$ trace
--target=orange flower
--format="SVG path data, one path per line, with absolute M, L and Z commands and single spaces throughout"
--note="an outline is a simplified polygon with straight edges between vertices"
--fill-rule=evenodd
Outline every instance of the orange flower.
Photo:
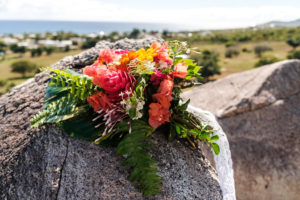
M 154 128 L 156 128 L 162 124 L 166 122 L 169 122 L 169 117 L 170 119 L 171 114 L 168 109 L 164 109 L 162 105 L 158 103 L 151 103 L 149 106 L 149 119 L 148 121 L 150 125 Z
M 130 61 L 135 59 L 138 56 L 134 50 L 131 51 L 127 54 L 122 54 L 122 56 L 119 61 L 120 63 L 121 64 L 117 66 L 118 71 L 119 70 L 126 71 L 130 70 L 128 69 L 128 65 Z
M 87 98 L 87 100 L 92 106 L 94 110 L 95 111 L 99 111 L 101 109 L 105 110 L 103 111 L 107 111 L 107 110 L 112 108 L 112 105 L 107 95 L 102 92 L 99 92 Z
M 152 43 L 150 48 L 155 49 L 160 49 L 161 48 L 161 44 L 158 42 L 156 41 Z
M 181 78 L 185 78 L 187 74 L 187 70 L 188 66 L 186 65 L 184 61 L 182 61 L 182 62 L 175 65 L 174 72 L 174 77 Z
M 172 99 L 172 97 L 171 97 L 174 84 L 174 83 L 171 77 L 169 76 L 161 82 L 156 94 L 153 95 L 156 100 L 158 99 L 156 98 L 161 96 L 161 95 L 165 96 L 168 100 L 169 101 L 173 100 Z
M 171 98 L 174 83 L 171 77 L 168 76 L 168 77 L 161 82 L 159 87 L 157 93 L 152 95 L 153 100 L 159 102 L 157 103 L 151 103 L 149 107 L 149 119 L 148 121 L 150 125 L 154 128 L 156 128 L 162 124 L 169 121 L 170 115 L 171 117 L 171 113 L 169 110 L 171 105 L 170 102 L 172 100 L 172 96 Z

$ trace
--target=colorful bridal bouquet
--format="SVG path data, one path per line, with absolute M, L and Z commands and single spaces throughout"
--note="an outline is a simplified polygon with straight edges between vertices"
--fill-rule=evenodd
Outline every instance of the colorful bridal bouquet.
M 154 147 L 151 145 L 152 133 L 157 129 L 161 129 L 160 133 L 165 133 L 167 140 L 178 139 L 182 141 L 186 141 L 194 147 L 201 141 L 211 146 L 217 155 L 219 151 L 219 147 L 214 141 L 218 140 L 218 136 L 213 134 L 213 129 L 202 123 L 192 114 L 187 111 L 188 101 L 183 103 L 180 97 L 181 88 L 198 83 L 200 76 L 198 72 L 200 68 L 191 59 L 185 59 L 183 54 L 189 51 L 185 42 L 173 41 L 162 44 L 154 42 L 150 47 L 136 51 L 106 49 L 102 49 L 97 60 L 91 65 L 83 68 L 83 74 L 67 69 L 60 70 L 49 68 L 51 78 L 46 89 L 43 110 L 31 120 L 32 126 L 37 127 L 46 123 L 56 123 L 70 136 L 87 140 L 105 146 L 116 146 L 118 155 L 125 157 L 122 164 L 131 171 L 129 179 L 147 196 L 157 194 L 160 190 L 161 179 L 158 174 L 158 169 L 147 150 Z

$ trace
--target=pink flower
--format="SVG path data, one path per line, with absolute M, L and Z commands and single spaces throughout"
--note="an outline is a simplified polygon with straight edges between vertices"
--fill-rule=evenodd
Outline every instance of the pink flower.
M 174 74 L 173 72 L 174 77 L 181 78 L 185 78 L 187 74 L 187 72 L 188 66 L 186 65 L 184 61 L 183 61 L 180 63 L 176 64 L 174 70 Z
M 115 53 L 119 55 L 120 54 L 128 54 L 128 50 L 127 49 L 125 50 L 116 50 Z
M 112 63 L 117 57 L 117 53 L 116 55 L 115 50 L 111 49 L 104 49 L 100 50 L 99 58 L 98 59 L 99 63 L 103 64 L 103 63 L 107 64 Z
M 152 85 L 159 85 L 161 81 L 165 79 L 167 76 L 159 70 L 155 69 L 154 72 L 155 73 L 151 75 L 150 80 L 152 83 Z

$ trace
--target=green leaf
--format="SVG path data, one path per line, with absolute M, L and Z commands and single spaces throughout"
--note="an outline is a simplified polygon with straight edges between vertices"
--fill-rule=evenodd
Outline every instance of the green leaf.
M 121 142 L 117 145 L 117 154 L 119 155 L 126 156 L 122 163 L 125 167 L 131 169 L 130 176 L 130 182 L 137 182 L 137 187 L 142 191 L 144 196 L 147 197 L 151 195 L 159 194 L 160 188 L 161 178 L 156 174 L 159 172 L 158 168 L 153 164 L 157 163 L 152 159 L 150 155 L 146 150 L 154 147 L 149 143 L 151 139 L 147 136 L 147 132 L 143 132 L 139 130 L 153 130 L 148 124 L 143 121 L 139 120 L 133 120 L 131 125 L 132 131 L 131 133 L 126 135 Z M 125 127 L 129 125 L 121 122 L 122 123 L 118 124 Z
M 219 136 L 217 135 L 215 135 L 211 137 L 210 140 L 211 141 L 215 141 L 219 140 Z
M 134 108 L 130 108 L 129 111 L 129 116 L 130 118 L 134 118 L 136 115 L 136 109 Z
M 215 154 L 218 155 L 220 151 L 219 145 L 215 143 L 211 143 L 211 145 L 213 149 Z

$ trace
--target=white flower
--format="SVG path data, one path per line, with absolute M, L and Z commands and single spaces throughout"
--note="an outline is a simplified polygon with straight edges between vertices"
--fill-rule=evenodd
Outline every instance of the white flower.
M 187 42 L 182 42 L 182 45 L 185 46 L 187 45 Z
M 122 97 L 124 96 L 124 93 L 122 92 L 118 95 Z

